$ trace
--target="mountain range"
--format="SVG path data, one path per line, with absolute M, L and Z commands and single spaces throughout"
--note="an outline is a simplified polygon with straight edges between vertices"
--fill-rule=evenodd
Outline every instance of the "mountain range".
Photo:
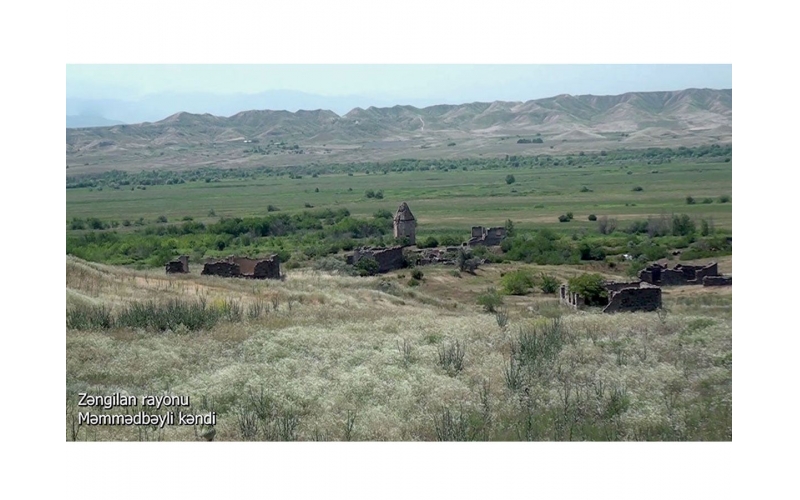
M 564 95 L 521 102 L 478 102 L 458 105 L 406 106 L 356 108 L 341 116 L 331 110 L 295 111 L 253 110 L 240 112 L 228 117 L 180 112 L 157 122 L 66 130 L 67 155 L 88 154 L 124 153 L 142 149 L 214 147 L 245 142 L 297 144 L 307 152 L 317 148 L 398 149 L 420 149 L 455 146 L 448 152 L 463 151 L 463 145 L 477 151 L 498 138 L 539 138 L 552 149 L 557 145 L 559 150 L 603 148 L 608 144 L 618 147 L 636 147 L 702 144 L 712 142 L 732 142 L 732 89 L 687 89 L 678 91 L 634 92 L 611 96 L 579 95 Z

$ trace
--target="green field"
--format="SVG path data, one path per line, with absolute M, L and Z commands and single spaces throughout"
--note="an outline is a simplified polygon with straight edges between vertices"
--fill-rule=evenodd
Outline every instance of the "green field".
M 172 222 L 188 216 L 196 221 L 211 222 L 220 217 L 266 216 L 268 204 L 289 212 L 303 211 L 307 203 L 316 208 L 347 208 L 356 217 L 366 217 L 381 209 L 394 211 L 402 201 L 407 201 L 418 221 L 418 235 L 447 229 L 468 232 L 471 225 L 500 225 L 509 218 L 522 230 L 548 226 L 562 229 L 595 228 L 586 218 L 591 214 L 627 220 L 682 213 L 698 218 L 712 218 L 717 228 L 731 228 L 732 212 L 730 203 L 719 203 L 718 197 L 732 192 L 732 162 L 713 163 L 675 163 L 658 165 L 636 164 L 621 166 L 606 166 L 507 168 L 492 170 L 441 170 L 379 173 L 333 174 L 295 178 L 260 175 L 247 179 L 224 179 L 218 182 L 190 182 L 183 184 L 147 186 L 145 190 L 126 188 L 101 190 L 85 188 L 67 190 L 67 219 L 97 217 L 105 221 L 144 218 L 146 222 L 153 222 L 162 215 Z M 559 224 L 558 216 L 569 211 L 574 212 L 574 220 L 567 224 Z M 366 198 L 366 190 L 383 191 L 383 199 Z M 506 184 L 506 175 L 514 175 L 515 183 Z M 687 206 L 686 196 L 691 196 L 698 202 Z M 714 199 L 713 204 L 700 203 L 705 198 Z M 217 217 L 208 217 L 212 209 Z M 584 186 L 592 191 L 580 192 Z

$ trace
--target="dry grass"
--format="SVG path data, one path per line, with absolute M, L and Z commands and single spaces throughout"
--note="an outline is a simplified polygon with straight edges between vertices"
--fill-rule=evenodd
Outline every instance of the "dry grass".
M 551 296 L 515 297 L 508 307 L 509 324 L 501 329 L 494 315 L 482 313 L 473 296 L 498 277 L 501 266 L 488 266 L 476 276 L 452 277 L 447 268 L 425 270 L 426 282 L 414 290 L 394 278 L 351 278 L 310 271 L 290 271 L 285 282 L 224 279 L 195 275 L 167 277 L 156 271 L 145 272 L 88 263 L 67 257 L 67 308 L 81 304 L 104 305 L 114 312 L 135 301 L 197 300 L 241 302 L 245 312 L 240 322 L 220 321 L 211 330 L 154 332 L 125 329 L 90 331 L 67 330 L 67 440 L 195 440 L 195 428 L 175 426 L 162 430 L 131 427 L 81 427 L 74 432 L 71 424 L 76 392 L 189 395 L 193 412 L 217 411 L 216 440 L 272 439 L 293 440 L 421 440 L 452 439 L 509 440 L 532 439 L 555 440 L 731 440 L 731 296 L 717 291 L 687 300 L 679 293 L 666 295 L 667 313 L 603 314 L 562 310 Z M 505 369 L 520 332 L 560 315 L 565 339 L 554 358 L 534 371 L 526 370 L 518 390 L 507 387 Z M 463 368 L 449 371 L 439 362 L 442 350 L 457 343 L 464 348 Z M 263 303 L 267 311 L 251 319 L 246 312 L 249 305 Z M 565 276 L 573 271 L 563 267 L 545 270 Z

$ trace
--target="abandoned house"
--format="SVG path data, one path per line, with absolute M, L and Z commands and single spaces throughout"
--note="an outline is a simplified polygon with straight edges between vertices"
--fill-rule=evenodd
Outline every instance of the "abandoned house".
M 373 258 L 378 264 L 378 272 L 383 273 L 405 267 L 405 261 L 403 253 L 403 248 L 400 246 L 385 248 L 362 248 L 354 250 L 353 253 L 348 255 L 346 259 L 347 264 L 352 265 L 356 265 L 358 261 L 364 258 Z
M 479 245 L 490 246 L 494 246 L 499 245 L 506 236 L 506 229 L 503 227 L 499 227 L 485 228 L 481 226 L 472 227 L 471 237 L 467 243 L 470 247 Z
M 646 282 L 605 282 L 604 285 L 607 295 L 599 305 L 605 306 L 602 312 L 607 313 L 645 311 L 654 311 L 662 307 L 662 294 L 661 288 Z M 560 296 L 561 302 L 576 309 L 588 305 L 587 300 L 579 294 L 569 291 L 568 285 L 562 284 L 560 290 Z
M 716 262 L 712 262 L 704 266 L 698 266 L 678 264 L 672 269 L 658 263 L 651 264 L 639 272 L 638 276 L 641 280 L 654 285 L 668 286 L 675 285 L 698 285 L 703 283 L 705 277 L 720 276 Z
M 408 245 L 416 245 L 415 237 L 416 225 L 416 221 L 406 202 L 403 202 L 399 207 L 393 220 L 393 234 L 395 239 L 404 238 L 408 238 Z
M 277 255 L 273 255 L 268 258 L 262 259 L 252 259 L 245 257 L 239 257 L 231 256 L 225 259 L 217 260 L 213 260 L 206 262 L 201 273 L 203 275 L 213 275 L 225 277 L 240 277 L 256 279 L 281 279 L 280 268 L 280 260 Z
M 167 274 L 180 273 L 189 273 L 189 268 L 188 264 L 189 258 L 187 255 L 181 255 L 176 259 L 169 261 L 165 266 Z

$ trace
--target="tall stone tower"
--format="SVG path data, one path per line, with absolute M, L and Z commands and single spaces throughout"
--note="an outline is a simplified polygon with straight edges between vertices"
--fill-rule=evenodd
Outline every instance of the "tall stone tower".
M 415 235 L 416 221 L 407 204 L 404 201 L 399 207 L 394 219 L 394 238 L 400 238 L 407 237 L 409 240 L 409 244 L 415 245 Z

